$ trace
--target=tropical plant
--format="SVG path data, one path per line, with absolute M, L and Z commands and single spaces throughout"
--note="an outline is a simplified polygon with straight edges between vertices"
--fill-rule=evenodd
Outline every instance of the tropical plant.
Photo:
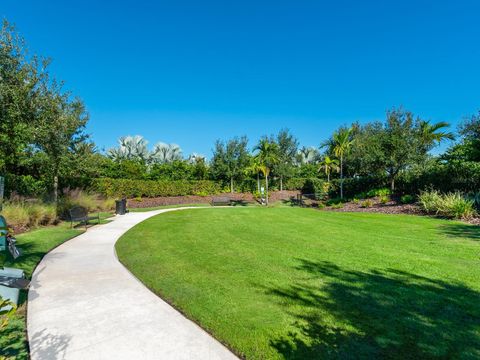
M 139 135 L 135 136 L 127 136 L 121 137 L 118 141 L 118 147 L 114 148 L 108 150 L 107 155 L 115 161 L 128 160 L 133 161 L 137 161 L 145 163 L 150 159 L 150 153 L 147 147 L 148 141 Z
M 254 150 L 258 153 L 255 156 L 257 160 L 260 165 L 260 168 L 265 178 L 266 188 L 266 205 L 268 205 L 269 199 L 268 193 L 269 189 L 269 177 L 271 170 L 279 161 L 279 149 L 278 144 L 274 141 L 265 137 L 266 138 L 261 139 L 257 145 Z
M 9 320 L 16 310 L 16 306 L 10 301 L 6 299 L 3 299 L 0 295 L 0 332 L 4 329 L 5 329 L 8 324 Z
M 438 144 L 444 140 L 454 140 L 454 134 L 445 130 L 451 125 L 446 122 L 440 122 L 432 124 L 430 121 L 420 121 L 419 129 L 420 133 L 421 140 L 424 146 L 426 151 L 430 150 L 434 146 Z
M 179 161 L 183 159 L 182 151 L 179 145 L 175 144 L 168 144 L 160 142 L 155 145 L 151 154 L 150 155 L 150 162 L 156 164 L 173 163 L 171 162 Z M 200 155 L 195 155 L 198 157 Z
M 343 200 L 343 191 L 344 175 L 343 177 L 344 159 L 345 155 L 349 152 L 354 142 L 352 135 L 352 128 L 342 128 L 334 133 L 331 140 L 332 150 L 335 156 L 340 159 L 340 196 Z
M 296 157 L 296 164 L 298 165 L 313 164 L 317 161 L 319 154 L 318 150 L 314 147 L 307 147 L 303 146 L 300 150 L 298 150 Z
M 321 161 L 319 171 L 324 171 L 326 176 L 327 176 L 327 182 L 330 182 L 330 176 L 332 172 L 338 172 L 340 168 L 339 167 L 339 161 L 336 159 L 330 158 L 329 156 L 325 156 L 323 160 Z

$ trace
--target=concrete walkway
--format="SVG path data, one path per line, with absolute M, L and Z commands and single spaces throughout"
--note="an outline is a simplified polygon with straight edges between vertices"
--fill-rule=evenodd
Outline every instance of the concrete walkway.
M 130 228 L 152 216 L 172 210 L 160 210 L 143 213 L 133 213 L 115 217 L 113 222 L 91 228 L 87 232 L 55 249 L 44 258 L 35 271 L 29 291 L 27 325 L 32 359 L 77 359 L 86 360 L 101 359 L 130 360 L 163 359 L 237 359 L 232 353 L 194 323 L 188 320 L 145 287 L 118 262 L 114 250 L 114 245 L 118 238 Z

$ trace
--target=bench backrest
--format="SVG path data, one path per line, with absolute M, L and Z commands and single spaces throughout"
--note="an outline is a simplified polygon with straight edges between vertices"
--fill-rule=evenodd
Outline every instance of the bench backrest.
M 8 228 L 7 223 L 4 217 L 0 215 L 0 251 L 5 251 L 6 249 L 6 237 L 8 232 Z
M 71 220 L 83 219 L 88 216 L 88 211 L 86 208 L 79 206 L 78 206 L 69 210 L 69 212 Z

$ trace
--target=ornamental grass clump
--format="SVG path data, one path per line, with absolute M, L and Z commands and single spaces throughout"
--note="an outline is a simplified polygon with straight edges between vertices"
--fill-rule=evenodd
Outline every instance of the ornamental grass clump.
M 419 202 L 423 210 L 427 213 L 455 219 L 470 219 L 476 215 L 474 204 L 474 201 L 467 198 L 459 192 L 445 194 L 441 194 L 436 191 L 430 191 L 426 192 L 422 192 L 419 197 Z

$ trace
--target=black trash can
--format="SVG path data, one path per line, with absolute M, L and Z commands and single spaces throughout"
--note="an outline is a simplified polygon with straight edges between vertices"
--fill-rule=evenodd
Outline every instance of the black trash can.
M 126 204 L 127 202 L 125 198 L 124 198 L 120 200 L 116 200 L 116 214 L 119 215 L 125 215 L 127 212 L 127 208 Z

